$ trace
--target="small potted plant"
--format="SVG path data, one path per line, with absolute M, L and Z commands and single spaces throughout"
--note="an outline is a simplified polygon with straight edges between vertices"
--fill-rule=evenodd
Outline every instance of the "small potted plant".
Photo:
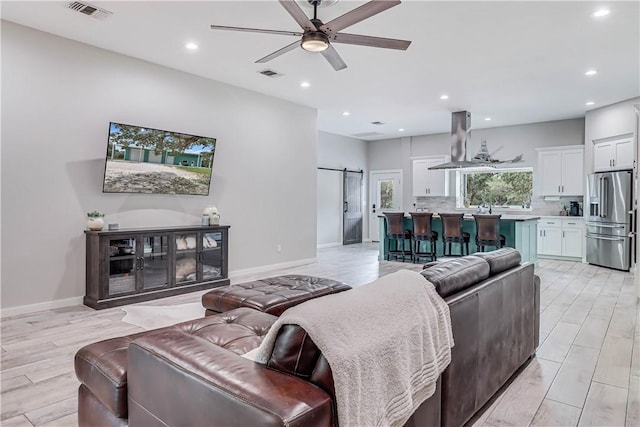
M 97 211 L 87 212 L 88 221 L 87 222 L 87 227 L 89 230 L 96 231 L 102 230 L 104 223 L 104 219 L 103 221 L 104 214 Z

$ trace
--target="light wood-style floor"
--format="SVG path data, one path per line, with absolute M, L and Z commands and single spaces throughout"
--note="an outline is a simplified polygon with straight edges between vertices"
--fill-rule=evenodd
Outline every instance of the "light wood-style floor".
M 541 260 L 536 272 L 542 279 L 541 310 L 541 344 L 536 357 L 519 376 L 476 422 L 473 426 L 640 426 L 640 330 L 638 326 L 638 304 L 631 274 L 568 261 Z M 0 423 L 3 427 L 16 426 L 76 426 L 77 388 L 79 384 L 73 370 L 73 356 L 80 347 L 95 341 L 141 331 L 139 327 L 120 321 L 125 313 L 119 308 L 95 311 L 84 305 L 1 319 L 1 380 Z M 318 263 L 239 278 L 234 283 L 285 273 L 311 274 L 340 280 L 357 287 L 399 269 L 408 268 L 419 271 L 421 266 L 406 263 L 377 261 L 377 246 L 373 243 L 318 250 Z M 198 302 L 203 291 L 145 303 L 145 305 L 168 305 Z

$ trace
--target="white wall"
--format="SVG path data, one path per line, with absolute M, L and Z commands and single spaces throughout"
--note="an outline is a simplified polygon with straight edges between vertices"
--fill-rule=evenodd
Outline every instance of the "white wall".
M 229 267 L 233 271 L 315 258 L 316 246 L 317 112 L 313 109 L 159 66 L 2 21 L 2 215 L 2 308 L 11 308 L 84 296 L 86 212 L 93 210 L 105 211 L 107 223 L 119 223 L 121 228 L 199 224 L 204 205 L 215 205 L 221 210 L 221 223 L 231 225 Z M 206 197 L 132 194 L 104 194 L 101 192 L 109 121 L 121 122 L 214 137 L 218 140 L 210 195 Z M 276 252 L 276 244 L 281 244 L 282 252 Z
M 376 170 L 397 169 L 402 169 L 403 163 L 402 148 L 402 139 L 399 138 L 373 141 L 367 142 L 368 152 L 369 169 L 372 171 Z
M 566 145 L 579 145 L 584 144 L 584 119 L 576 119 L 472 130 L 470 139 L 467 144 L 467 157 L 471 158 L 479 151 L 482 139 L 486 139 L 488 148 L 491 153 L 495 152 L 494 157 L 500 159 L 510 159 L 520 154 L 523 154 L 523 162 L 514 164 L 514 167 L 531 167 L 536 168 L 538 157 L 535 148 Z M 411 178 L 412 174 L 410 157 L 450 154 L 450 135 L 446 133 L 415 136 L 407 138 L 370 142 L 369 158 L 371 169 L 403 169 L 404 180 L 403 189 L 404 198 L 403 203 L 405 212 L 411 210 L 414 199 L 411 195 Z M 451 174 L 450 185 L 450 197 L 455 198 L 455 183 L 454 174 Z M 534 188 L 538 187 L 536 184 L 539 177 L 534 173 Z
M 363 241 L 368 238 L 368 225 L 367 198 L 368 180 L 367 157 L 367 142 L 357 139 L 325 132 L 319 132 L 318 145 L 318 166 L 327 168 L 356 170 L 363 170 L 363 192 L 362 199 L 364 208 L 363 217 Z M 318 170 L 318 202 L 317 243 L 319 247 L 342 244 L 342 231 L 343 211 L 342 206 L 343 176 L 342 172 Z
M 411 210 L 408 206 L 412 205 L 412 180 L 411 169 L 412 165 L 411 158 L 411 145 L 412 137 L 398 138 L 368 142 L 368 153 L 369 167 L 370 171 L 391 170 L 403 170 L 403 175 L 401 184 L 402 190 L 402 203 L 405 211 Z

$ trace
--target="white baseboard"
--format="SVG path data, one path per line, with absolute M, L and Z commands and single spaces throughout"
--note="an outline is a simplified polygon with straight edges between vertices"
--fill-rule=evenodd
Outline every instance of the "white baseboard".
M 83 304 L 83 296 L 70 298 L 22 306 L 12 307 L 0 309 L 0 318 L 8 317 L 32 313 L 42 311 L 72 306 Z M 275 264 L 266 265 L 247 269 L 233 271 L 229 273 L 229 278 L 232 279 L 247 275 L 263 273 L 269 271 L 296 267 L 317 262 L 317 258 L 305 259 Z
M 79 305 L 83 305 L 83 298 L 81 295 L 80 297 L 76 297 L 40 303 L 22 306 L 0 309 L 0 318 L 28 314 L 41 311 Z
M 374 242 L 369 238 L 367 239 L 363 239 L 363 243 L 369 243 Z
M 317 249 L 322 249 L 332 247 L 342 246 L 342 242 L 335 242 L 331 243 L 319 244 L 317 246 Z
M 310 259 L 305 259 L 281 263 L 275 264 L 271 264 L 262 266 L 239 270 L 231 271 L 229 274 L 229 278 L 232 279 L 248 275 L 257 274 L 275 270 L 290 268 L 296 267 L 317 262 L 317 258 L 308 258 Z

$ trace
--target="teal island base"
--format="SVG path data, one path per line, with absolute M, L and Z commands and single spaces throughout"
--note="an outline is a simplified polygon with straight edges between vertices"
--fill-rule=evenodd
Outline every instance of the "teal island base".
M 503 215 L 500 222 L 500 234 L 504 235 L 506 239 L 505 246 L 515 248 L 521 253 L 523 262 L 528 262 L 537 263 L 537 221 L 541 218 L 537 216 L 519 215 Z M 387 232 L 385 219 L 382 215 L 378 217 L 379 219 L 379 260 L 386 260 L 388 244 L 386 236 Z M 463 223 L 463 231 L 470 234 L 469 249 L 470 255 L 478 250 L 475 244 L 476 226 L 472 215 L 465 215 Z M 443 256 L 444 250 L 444 245 L 442 241 L 442 223 L 439 217 L 434 214 L 432 225 L 434 231 L 438 232 L 439 238 L 436 244 L 436 252 L 439 257 Z M 405 216 L 404 223 L 405 230 L 412 230 L 413 226 L 412 220 L 410 216 Z M 457 255 L 461 255 L 462 245 L 456 244 L 452 244 L 452 254 Z M 491 249 L 491 247 L 485 247 L 485 251 Z

